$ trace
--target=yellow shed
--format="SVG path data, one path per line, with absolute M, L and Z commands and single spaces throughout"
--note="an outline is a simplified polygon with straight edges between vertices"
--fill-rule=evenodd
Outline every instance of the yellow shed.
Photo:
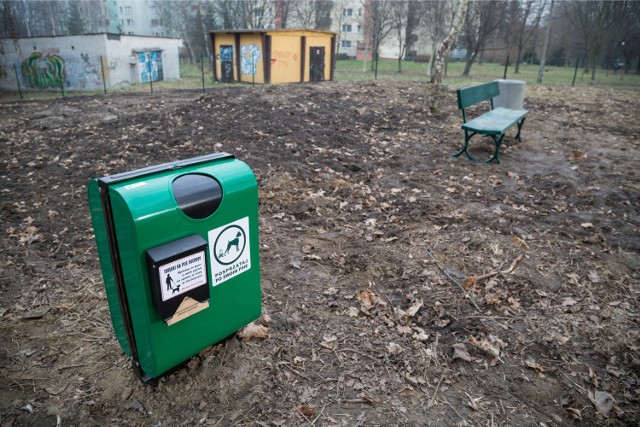
M 223 82 L 274 83 L 316 82 L 334 79 L 334 57 L 336 33 L 326 31 L 295 29 L 280 29 L 278 30 L 223 30 L 210 32 L 210 40 L 214 57 L 214 76 L 216 81 Z

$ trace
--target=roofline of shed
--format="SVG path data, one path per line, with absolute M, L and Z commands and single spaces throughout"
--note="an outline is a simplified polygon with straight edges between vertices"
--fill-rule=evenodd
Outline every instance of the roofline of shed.
M 17 40 L 24 39 L 47 38 L 63 38 L 72 37 L 95 36 L 99 36 L 103 35 L 110 36 L 131 37 L 148 38 L 168 39 L 173 40 L 181 40 L 181 38 L 173 37 L 158 36 L 144 35 L 133 35 L 116 33 L 108 32 L 98 32 L 94 33 L 89 33 L 73 35 L 47 35 L 35 36 L 12 38 L 14 37 L 0 37 L 0 40 Z
M 308 32 L 313 33 L 324 34 L 337 35 L 338 33 L 329 31 L 321 30 L 309 29 L 297 28 L 295 29 L 234 29 L 212 30 L 208 32 L 211 34 L 240 34 L 263 33 L 276 33 L 299 32 Z

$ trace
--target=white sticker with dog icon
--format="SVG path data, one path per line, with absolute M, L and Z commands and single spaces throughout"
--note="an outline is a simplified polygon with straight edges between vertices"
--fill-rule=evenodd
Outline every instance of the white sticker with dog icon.
M 201 251 L 167 264 L 161 265 L 158 269 L 159 281 L 162 285 L 161 288 L 162 302 L 167 300 L 180 295 L 192 289 L 205 284 L 207 280 L 205 262 L 205 252 Z
M 251 265 L 249 241 L 249 217 L 244 218 L 209 231 L 208 236 L 211 264 L 212 282 L 212 286 L 216 286 L 250 269 Z

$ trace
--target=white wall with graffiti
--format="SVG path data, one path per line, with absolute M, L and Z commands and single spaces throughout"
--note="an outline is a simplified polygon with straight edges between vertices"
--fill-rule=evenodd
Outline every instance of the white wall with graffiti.
M 0 58 L 6 72 L 0 76 L 0 89 L 11 90 L 40 90 L 94 90 L 111 89 L 159 80 L 176 80 L 180 79 L 178 55 L 181 39 L 121 35 L 117 34 L 95 34 L 93 35 L 25 38 L 0 40 L 4 54 Z

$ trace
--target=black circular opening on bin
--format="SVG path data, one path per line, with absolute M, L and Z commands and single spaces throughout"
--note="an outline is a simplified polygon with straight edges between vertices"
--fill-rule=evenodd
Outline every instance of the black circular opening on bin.
M 195 219 L 202 219 L 207 217 L 214 213 L 221 203 L 222 197 L 222 189 L 218 181 L 209 176 L 200 174 L 185 174 L 175 179 L 172 184 L 172 188 L 173 194 L 181 210 L 188 216 Z

